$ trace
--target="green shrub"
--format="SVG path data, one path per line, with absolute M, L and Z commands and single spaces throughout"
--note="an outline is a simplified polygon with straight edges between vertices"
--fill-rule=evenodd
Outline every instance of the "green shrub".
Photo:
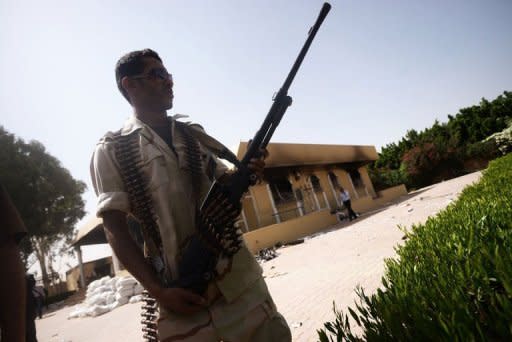
M 404 245 L 397 248 L 398 258 L 386 260 L 386 271 L 382 281 L 382 286 L 375 294 L 367 296 L 361 288 L 357 289 L 359 300 L 354 309 L 348 307 L 348 314 L 335 310 L 335 321 L 324 323 L 324 328 L 318 331 L 320 341 L 402 341 L 423 340 L 446 341 L 473 341 L 477 340 L 512 341 L 512 153 L 492 162 L 477 184 L 467 187 L 456 202 L 450 205 L 435 217 L 429 218 L 425 224 L 413 226 L 412 230 L 406 233 L 407 239 Z M 351 330 L 350 319 L 363 330 L 359 337 Z
M 502 155 L 499 150 L 497 144 L 495 140 L 490 139 L 485 141 L 469 144 L 462 150 L 464 155 L 460 158 L 467 159 L 484 159 L 491 160 L 496 158 Z
M 402 170 L 398 170 L 382 168 L 368 167 L 368 173 L 374 187 L 375 191 L 379 191 L 388 188 L 406 183 L 407 179 L 405 175 Z
M 446 146 L 439 143 L 427 142 L 416 146 L 405 152 L 402 158 L 402 162 L 400 168 L 403 174 L 407 175 L 407 188 L 420 188 L 446 179 L 450 179 L 459 176 L 463 174 L 463 162 L 459 155 L 458 149 Z
M 494 134 L 487 138 L 486 141 L 490 141 L 494 142 L 501 153 L 502 154 L 504 155 L 508 153 L 512 152 L 512 119 L 509 123 L 509 127 L 500 132 Z

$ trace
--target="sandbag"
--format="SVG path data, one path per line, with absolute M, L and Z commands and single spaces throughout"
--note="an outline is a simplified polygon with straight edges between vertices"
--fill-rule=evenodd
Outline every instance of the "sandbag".
M 123 296 L 118 295 L 120 294 L 116 294 L 116 301 L 114 302 L 118 302 L 119 306 L 122 305 L 124 305 L 128 303 L 129 299 L 129 297 Z
M 128 286 L 135 286 L 136 283 L 137 285 L 137 281 L 135 278 L 131 277 L 122 277 L 124 278 L 120 278 L 116 283 L 116 287 L 117 289 Z
M 133 293 L 135 295 L 139 295 L 144 291 L 144 287 L 139 283 L 138 283 L 134 286 Z
M 129 287 L 131 288 L 124 288 L 117 291 L 116 290 L 116 295 L 118 294 L 123 297 L 130 297 L 134 294 L 134 290 L 133 287 Z
M 96 305 L 94 306 L 93 306 L 91 311 L 90 312 L 90 316 L 95 317 L 103 314 L 107 312 L 111 311 L 110 306 L 106 305 Z
M 87 288 L 86 297 L 82 305 L 76 307 L 73 311 L 69 313 L 68 318 L 89 317 L 96 317 L 112 310 L 129 302 L 134 303 L 139 301 L 143 298 L 140 295 L 144 289 L 140 283 L 134 278 L 130 276 L 114 277 L 112 278 L 107 276 L 91 282 Z
M 131 304 L 136 303 L 142 301 L 143 297 L 142 295 L 134 295 L 136 296 L 132 296 L 129 300 L 130 305 Z
M 101 294 L 103 293 L 100 293 L 86 299 L 86 303 L 89 306 L 104 304 L 105 304 L 105 297 Z

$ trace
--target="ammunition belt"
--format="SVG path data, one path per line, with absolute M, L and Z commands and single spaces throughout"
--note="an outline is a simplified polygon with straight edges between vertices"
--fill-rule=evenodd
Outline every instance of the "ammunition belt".
M 207 288 L 208 283 L 218 275 L 216 268 L 219 259 L 224 257 L 230 259 L 241 247 L 241 234 L 234 225 L 236 217 L 231 217 L 212 215 L 221 208 L 214 208 L 206 213 L 199 210 L 203 171 L 201 153 L 197 137 L 192 135 L 192 131 L 187 124 L 176 121 L 176 126 L 183 138 L 185 146 L 185 156 L 187 163 L 186 169 L 189 173 L 192 182 L 194 197 L 196 204 L 196 228 L 193 234 L 187 238 L 181 246 L 178 258 L 179 278 L 171 282 L 171 286 L 186 288 L 202 295 Z M 223 193 L 219 193 L 220 198 Z
M 177 130 L 182 136 L 185 147 L 185 154 L 186 164 L 187 164 L 185 168 L 188 172 L 190 177 L 195 203 L 197 208 L 199 204 L 201 193 L 202 176 L 203 174 L 202 159 L 200 147 L 198 141 L 191 135 L 187 124 L 181 122 L 175 121 Z
M 165 268 L 162 258 L 162 244 L 150 195 L 149 194 L 147 181 L 143 176 L 140 169 L 141 157 L 139 150 L 139 136 L 137 132 L 123 136 L 118 132 L 114 137 L 114 142 L 116 158 L 120 166 L 121 177 L 125 185 L 130 201 L 132 214 L 138 222 L 142 225 L 141 229 L 145 242 L 144 253 L 148 262 L 152 265 L 159 276 L 164 280 Z M 142 308 L 143 337 L 145 341 L 154 342 L 158 341 L 157 326 L 157 315 L 158 309 L 156 300 L 150 296 L 149 291 L 143 291 L 143 302 L 145 303 Z
M 235 227 L 235 220 L 237 216 L 227 217 L 211 214 L 218 212 L 217 208 L 209 208 L 206 213 L 200 212 L 199 207 L 203 172 L 201 150 L 197 139 L 192 133 L 187 124 L 176 121 L 177 132 L 181 135 L 185 146 L 185 169 L 189 175 L 196 209 L 196 226 L 193 234 L 182 244 L 178 257 L 178 268 L 179 278 L 170 282 L 166 275 L 167 271 L 163 262 L 163 248 L 147 180 L 141 172 L 142 163 L 139 144 L 139 135 L 137 131 L 127 135 L 121 135 L 120 132 L 114 135 L 116 158 L 120 166 L 120 173 L 130 200 L 132 215 L 140 222 L 145 243 L 145 253 L 146 257 L 157 273 L 165 286 L 186 288 L 200 294 L 204 293 L 209 282 L 217 276 L 216 266 L 220 258 L 229 260 L 240 249 L 242 240 L 240 231 Z M 144 338 L 148 341 L 158 341 L 156 321 L 157 315 L 157 303 L 146 290 L 144 294 L 143 321 Z M 222 190 L 218 195 L 222 197 Z

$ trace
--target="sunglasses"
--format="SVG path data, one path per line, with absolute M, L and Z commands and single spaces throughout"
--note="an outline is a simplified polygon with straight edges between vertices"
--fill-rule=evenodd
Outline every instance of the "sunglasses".
M 149 79 L 153 79 L 168 80 L 172 82 L 173 82 L 173 79 L 172 74 L 168 73 L 166 69 L 160 68 L 156 69 L 154 69 L 150 70 L 147 74 L 136 76 L 130 77 L 133 79 L 145 79 L 145 78 Z

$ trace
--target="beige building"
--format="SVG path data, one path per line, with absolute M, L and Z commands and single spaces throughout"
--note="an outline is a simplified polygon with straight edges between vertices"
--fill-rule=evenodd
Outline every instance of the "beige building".
M 243 199 L 243 208 L 240 222 L 246 243 L 251 251 L 255 253 L 262 249 L 273 246 L 278 243 L 286 243 L 323 230 L 338 223 L 339 218 L 336 212 L 342 209 L 338 188 L 340 185 L 349 191 L 353 208 L 356 212 L 363 213 L 383 205 L 398 197 L 407 193 L 404 185 L 376 192 L 368 175 L 366 166 L 378 157 L 375 147 L 371 146 L 299 144 L 272 143 L 267 146 L 269 153 L 266 163 L 263 182 L 252 187 Z M 93 218 L 81 227 L 74 244 L 81 265 L 81 253 L 80 246 L 88 244 L 106 243 L 101 219 Z M 241 142 L 238 151 L 238 159 L 242 158 L 247 148 L 247 143 Z M 116 273 L 123 268 L 114 256 L 113 267 Z M 140 241 L 140 236 L 135 238 Z
M 366 165 L 376 160 L 378 156 L 375 148 L 371 146 L 299 144 L 273 143 L 268 145 L 269 156 L 267 160 L 263 182 L 250 188 L 249 192 L 243 200 L 242 223 L 246 243 L 253 252 L 272 246 L 279 242 L 284 243 L 318 232 L 337 223 L 339 218 L 335 213 L 342 209 L 338 188 L 341 186 L 349 191 L 353 209 L 361 213 L 378 207 L 408 192 L 404 185 L 376 192 L 368 175 Z M 240 143 L 237 157 L 241 160 L 247 149 L 247 143 Z
M 101 278 L 105 276 L 114 276 L 114 271 L 112 263 L 112 257 L 106 257 L 95 260 L 87 262 L 82 264 L 85 284 L 86 286 L 93 281 Z M 66 275 L 67 291 L 75 291 L 82 288 L 80 277 L 80 264 L 66 271 Z

